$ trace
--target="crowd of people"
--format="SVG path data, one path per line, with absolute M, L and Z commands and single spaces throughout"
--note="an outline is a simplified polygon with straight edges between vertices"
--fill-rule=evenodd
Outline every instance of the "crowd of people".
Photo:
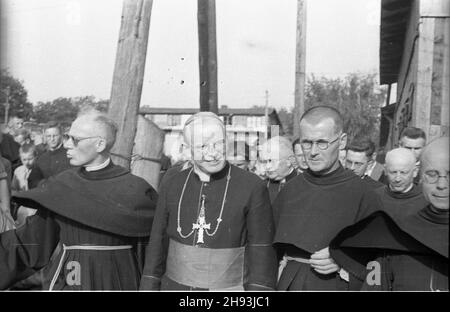
M 227 138 L 226 127 L 218 116 L 209 112 L 197 113 L 187 120 L 183 129 L 183 155 L 163 175 L 157 191 L 145 181 L 111 162 L 110 151 L 116 139 L 117 127 L 108 117 L 96 111 L 81 113 L 65 134 L 57 123 L 49 123 L 44 132 L 45 144 L 35 145 L 19 122 L 10 125 L 11 133 L 5 132 L 1 136 L 0 189 L 1 211 L 0 218 L 0 289 L 87 290 L 296 290 L 334 291 L 357 290 L 448 290 L 449 137 L 438 138 L 428 143 L 424 130 L 412 127 L 404 129 L 399 139 L 399 146 L 380 156 L 374 143 L 363 133 L 350 141 L 345 132 L 343 118 L 336 109 L 325 106 L 316 106 L 306 111 L 299 121 L 300 137 L 292 141 L 289 137 L 274 136 L 251 145 L 244 141 L 230 142 Z

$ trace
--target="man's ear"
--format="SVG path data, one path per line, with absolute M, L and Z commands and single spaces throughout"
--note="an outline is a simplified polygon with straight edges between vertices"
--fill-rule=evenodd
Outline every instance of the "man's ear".
M 339 149 L 342 150 L 344 150 L 346 148 L 347 142 L 347 135 L 346 133 L 342 133 L 340 137 Z
M 101 153 L 106 150 L 106 140 L 102 138 L 97 142 L 96 149 L 98 153 Z
M 286 159 L 286 160 L 288 164 L 288 167 L 295 167 L 296 161 L 295 157 L 296 156 L 292 155 L 290 156 Z

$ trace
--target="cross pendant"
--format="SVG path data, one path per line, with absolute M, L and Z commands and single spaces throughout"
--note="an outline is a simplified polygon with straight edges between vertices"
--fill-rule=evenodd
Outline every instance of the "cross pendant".
M 197 243 L 204 243 L 204 232 L 207 228 L 208 231 L 210 228 L 210 223 L 206 224 L 204 216 L 203 218 L 199 217 L 198 222 L 193 224 L 193 228 L 194 230 L 198 230 L 198 236 Z
M 204 231 L 210 229 L 210 223 L 206 223 L 205 216 L 205 203 L 204 205 L 205 199 L 205 195 L 202 195 L 202 202 L 199 215 L 197 222 L 193 224 L 193 230 L 198 230 L 198 236 L 197 243 L 204 243 Z

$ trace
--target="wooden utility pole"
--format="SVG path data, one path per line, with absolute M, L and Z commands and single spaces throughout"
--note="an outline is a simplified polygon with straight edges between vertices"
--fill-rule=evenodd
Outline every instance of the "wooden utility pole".
M 135 144 L 133 150 L 133 161 L 131 165 L 131 172 L 136 175 L 144 179 L 156 190 L 158 190 L 161 165 L 160 160 L 163 154 L 164 140 L 165 133 L 155 124 L 141 115 L 139 115 L 138 120 Z
M 218 114 L 218 98 L 217 75 L 217 59 L 216 36 L 216 27 L 215 0 L 198 0 L 198 27 L 199 49 L 199 62 L 200 84 L 200 111 L 210 111 Z
M 307 17 L 306 9 L 307 5 L 306 0 L 297 0 L 297 19 L 296 42 L 296 62 L 295 85 L 295 96 L 294 119 L 293 126 L 294 124 L 294 137 L 299 137 L 300 135 L 299 121 L 305 109 L 304 105 L 305 83 L 306 76 L 305 72 L 306 64 L 306 15 Z
M 265 107 L 264 111 L 265 115 L 265 127 L 266 125 L 265 139 L 268 139 L 269 131 L 270 127 L 268 113 L 269 95 L 269 93 L 267 89 L 265 92 Z
M 5 90 L 6 90 L 5 93 L 6 97 L 5 104 L 5 126 L 7 126 L 9 119 L 10 101 L 9 103 L 10 95 L 10 88 L 8 85 Z
M 117 50 L 112 86 L 109 109 L 109 116 L 116 121 L 118 125 L 117 139 L 112 151 L 113 155 L 113 161 L 117 164 L 129 169 L 136 130 L 137 126 L 138 112 L 142 90 L 148 39 L 152 5 L 153 0 L 124 0 L 123 5 L 122 17 Z

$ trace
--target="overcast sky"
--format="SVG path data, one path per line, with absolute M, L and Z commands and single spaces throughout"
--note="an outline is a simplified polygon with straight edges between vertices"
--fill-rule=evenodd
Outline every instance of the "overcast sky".
M 122 0 L 1 0 L 1 68 L 7 67 L 14 76 L 24 82 L 31 102 L 52 100 L 58 97 L 67 97 L 93 95 L 101 99 L 109 99 L 122 9 Z M 242 108 L 265 104 L 265 90 L 269 90 L 269 104 L 276 108 L 294 106 L 296 6 L 298 0 L 216 0 L 218 59 L 219 104 L 235 108 Z M 141 105 L 149 105 L 155 107 L 199 107 L 198 73 L 197 0 L 153 0 L 150 33 Z M 306 73 L 331 77 L 342 76 L 350 72 L 378 72 L 379 28 L 380 0 L 307 0 L 307 34 Z

